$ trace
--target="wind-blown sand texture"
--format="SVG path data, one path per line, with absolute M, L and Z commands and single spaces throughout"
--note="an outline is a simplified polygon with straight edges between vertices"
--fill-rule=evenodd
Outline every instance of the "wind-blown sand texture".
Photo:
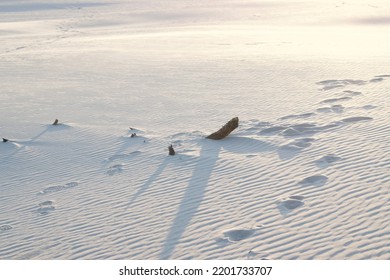
M 0 2 L 0 136 L 10 141 L 0 143 L 0 259 L 390 259 L 390 74 L 389 3 L 385 1 L 178 1 L 115 1 L 101 0 L 67 1 L 17 0 Z M 240 126 L 224 139 L 215 141 L 204 138 L 233 116 L 239 116 Z M 177 154 L 169 157 L 167 148 L 171 144 Z M 60 123 L 52 125 L 57 117 Z

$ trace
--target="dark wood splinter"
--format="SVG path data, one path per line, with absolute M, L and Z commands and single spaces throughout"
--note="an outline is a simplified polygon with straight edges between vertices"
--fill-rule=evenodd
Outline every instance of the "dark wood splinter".
M 219 140 L 224 138 L 228 136 L 232 131 L 238 127 L 238 123 L 239 121 L 238 117 L 234 117 L 236 118 L 233 118 L 228 122 L 220 129 L 216 132 L 213 133 L 206 137 L 206 138 L 215 140 Z

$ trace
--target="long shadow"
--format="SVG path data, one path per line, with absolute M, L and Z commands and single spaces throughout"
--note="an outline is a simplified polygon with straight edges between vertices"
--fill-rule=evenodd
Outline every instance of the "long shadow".
M 203 139 L 201 143 L 200 160 L 193 173 L 191 179 L 180 203 L 176 216 L 168 233 L 161 253 L 160 254 L 160 259 L 169 259 L 171 256 L 178 242 L 186 230 L 192 219 L 196 214 L 202 202 L 208 185 L 209 179 L 213 171 L 213 169 L 219 157 L 219 153 L 223 149 L 229 152 L 236 153 L 260 153 L 276 151 L 277 147 L 272 144 L 260 140 L 237 136 L 229 136 L 228 138 L 218 141 Z
M 207 140 L 202 140 L 200 155 L 200 161 L 193 172 L 191 180 L 190 180 L 180 203 L 176 216 L 168 233 L 161 253 L 160 254 L 160 259 L 169 259 L 171 256 L 178 242 L 181 238 L 192 219 L 196 214 L 203 200 L 210 176 L 217 161 L 221 147 L 222 141 L 211 143 L 214 140 Z M 204 158 L 206 158 L 207 162 L 206 165 Z
M 302 139 L 297 139 L 287 144 L 280 147 L 279 148 L 277 152 L 280 159 L 284 161 L 286 161 L 291 159 L 297 156 L 305 149 L 311 146 L 313 141 L 316 139 L 312 138 L 300 138 Z
M 12 144 L 17 146 L 16 150 L 11 153 L 6 157 L 3 160 L 3 162 L 6 161 L 18 153 L 21 149 L 25 147 L 24 145 L 20 145 L 22 144 L 26 144 L 30 145 L 30 146 L 35 144 L 34 142 L 38 139 L 43 135 L 50 131 L 57 130 L 56 128 L 55 128 L 51 125 L 47 125 L 45 129 L 30 139 L 28 140 L 15 141 L 11 139 L 9 142 L 5 143 L 6 144 Z M 57 127 L 65 128 L 69 128 L 69 126 L 64 125 L 60 125 Z
M 128 137 L 122 137 L 122 141 L 123 141 L 122 145 L 117 149 L 115 153 L 102 163 L 106 166 L 117 159 L 121 159 L 130 157 L 134 157 L 140 153 L 139 149 L 146 143 L 147 138 L 146 138 L 142 136 L 138 136 L 134 138 Z M 131 147 L 133 147 L 132 151 L 128 153 L 127 149 Z
M 126 210 L 131 207 L 136 200 L 145 192 L 148 190 L 153 183 L 159 177 L 166 167 L 167 166 L 170 159 L 168 157 L 164 159 L 164 160 L 156 170 L 149 178 L 138 190 L 132 197 L 127 205 Z

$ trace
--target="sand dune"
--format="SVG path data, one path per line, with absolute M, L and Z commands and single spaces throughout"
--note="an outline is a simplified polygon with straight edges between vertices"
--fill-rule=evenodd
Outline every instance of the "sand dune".
M 382 1 L 330 2 L 224 1 L 216 3 L 185 1 L 84 1 L 78 4 L 63 0 L 49 2 L 33 0 L 27 4 L 22 1 L 6 1 L 0 5 L 0 35 L 5 43 L 0 46 L 0 104 L 0 136 L 10 141 L 0 143 L 0 259 L 390 259 L 389 184 L 390 151 L 389 100 L 390 85 L 388 43 L 383 35 L 388 33 L 388 22 L 382 18 L 389 5 Z M 235 116 L 240 118 L 239 127 L 223 140 L 216 141 L 204 138 Z M 177 154 L 169 157 L 167 147 L 172 144 Z M 51 125 L 57 117 L 60 124 Z

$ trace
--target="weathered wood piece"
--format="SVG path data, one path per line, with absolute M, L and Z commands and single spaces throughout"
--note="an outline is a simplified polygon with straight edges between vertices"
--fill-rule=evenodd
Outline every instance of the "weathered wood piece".
M 228 122 L 220 129 L 216 132 L 213 133 L 206 137 L 206 138 L 215 140 L 219 140 L 224 138 L 228 136 L 232 131 L 238 127 L 238 123 L 239 121 L 238 117 L 234 117 L 236 118 L 233 118 Z
M 175 155 L 175 152 L 171 144 L 168 148 L 169 152 L 169 155 Z

